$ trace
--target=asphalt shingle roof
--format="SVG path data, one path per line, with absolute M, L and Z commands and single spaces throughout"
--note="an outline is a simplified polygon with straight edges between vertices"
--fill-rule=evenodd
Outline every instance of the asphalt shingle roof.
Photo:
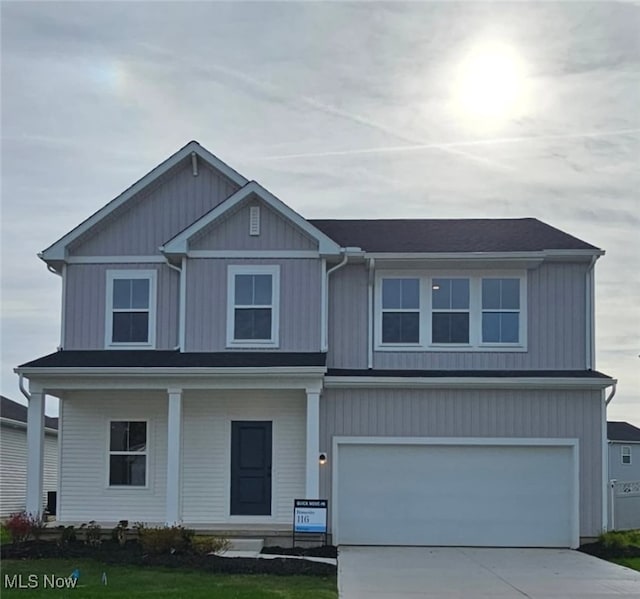
M 4 396 L 0 396 L 0 417 L 12 420 L 25 423 L 27 422 L 27 406 L 18 403 Z M 45 427 L 58 430 L 58 418 L 56 418 L 45 416 Z
M 627 422 L 621 421 L 612 421 L 607 423 L 607 436 L 609 441 L 629 441 L 640 442 L 640 429 Z
M 312 224 L 343 247 L 354 246 L 370 252 L 508 252 L 553 250 L 594 250 L 598 248 L 534 218 L 516 219 L 393 219 L 371 220 L 308 220 Z

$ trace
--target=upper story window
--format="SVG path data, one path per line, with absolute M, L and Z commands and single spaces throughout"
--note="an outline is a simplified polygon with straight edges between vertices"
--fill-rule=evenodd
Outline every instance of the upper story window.
M 629 446 L 622 446 L 621 451 L 621 461 L 623 465 L 629 465 L 632 463 L 631 454 L 631 447 Z
M 107 275 L 106 328 L 106 347 L 153 347 L 155 343 L 155 308 L 156 286 L 156 270 L 128 270 L 108 270 Z
M 382 281 L 382 343 L 417 344 L 420 339 L 420 303 L 419 278 L 387 278 Z
M 431 339 L 434 344 L 444 343 L 449 344 L 469 344 L 469 306 L 469 278 L 433 278 L 431 286 L 432 312 L 432 332 Z
M 229 266 L 228 270 L 227 319 L 227 346 L 278 346 L 279 308 L 279 266 L 243 265 L 241 266 Z
M 526 351 L 526 272 L 474 273 L 464 272 L 420 273 L 406 272 L 379 272 L 376 281 L 376 346 L 377 350 L 482 351 Z
M 147 455 L 147 421 L 110 421 L 109 454 L 109 486 L 146 486 Z

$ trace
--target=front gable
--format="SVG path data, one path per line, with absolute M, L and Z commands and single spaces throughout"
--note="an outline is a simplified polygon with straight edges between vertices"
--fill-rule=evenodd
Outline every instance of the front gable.
M 199 164 L 198 175 L 194 177 L 190 161 L 184 161 L 130 199 L 69 244 L 67 251 L 69 256 L 142 256 L 157 255 L 163 242 L 196 220 L 235 192 L 239 187 L 223 175 L 207 165 Z
M 186 255 L 196 256 L 191 252 L 211 252 L 242 251 L 246 252 L 270 250 L 281 251 L 292 251 L 298 249 L 314 251 L 323 256 L 340 256 L 342 247 L 276 197 L 253 180 L 166 243 L 160 250 L 167 256 L 174 258 Z M 252 214 L 252 208 L 261 210 Z M 259 222 L 259 228 L 255 229 L 257 218 Z M 239 235 L 238 239 L 231 238 L 235 234 Z M 254 229 L 250 231 L 252 218 Z M 263 221 L 263 212 L 267 217 Z M 262 231 L 268 231 L 263 237 Z M 252 242 L 251 237 L 258 238 Z
M 264 250 L 318 251 L 318 241 L 268 205 L 255 194 L 251 194 L 242 202 L 194 235 L 190 242 L 190 248 L 193 252 L 231 250 L 233 251 Z
M 72 253 L 76 257 L 116 255 L 134 255 L 141 256 L 157 254 L 159 245 L 165 240 L 186 227 L 248 182 L 245 178 L 193 140 L 167 159 L 118 196 L 42 252 L 39 257 L 58 271 Z

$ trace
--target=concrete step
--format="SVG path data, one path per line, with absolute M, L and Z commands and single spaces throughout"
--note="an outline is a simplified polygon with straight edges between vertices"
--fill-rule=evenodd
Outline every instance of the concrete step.
M 264 539 L 248 538 L 228 538 L 230 545 L 229 550 L 231 551 L 254 552 L 259 553 L 262 549 L 264 545 Z

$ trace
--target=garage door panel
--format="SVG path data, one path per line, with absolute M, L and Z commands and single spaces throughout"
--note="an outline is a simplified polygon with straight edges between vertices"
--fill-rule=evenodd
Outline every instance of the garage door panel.
M 572 542 L 574 506 L 573 477 L 573 450 L 571 446 L 462 446 L 346 444 L 339 447 L 337 482 L 337 521 L 339 542 L 343 544 L 510 546 L 570 546 Z

